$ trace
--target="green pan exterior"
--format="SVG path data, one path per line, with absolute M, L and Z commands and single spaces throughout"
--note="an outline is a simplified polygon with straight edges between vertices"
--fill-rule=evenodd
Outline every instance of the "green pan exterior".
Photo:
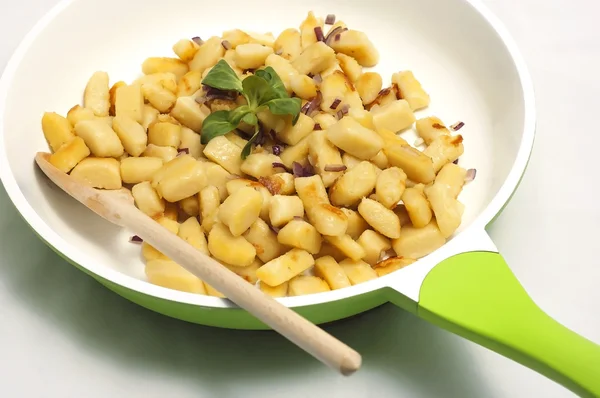
M 473 252 L 459 254 L 440 263 L 428 274 L 421 288 L 418 312 L 419 317 L 512 359 L 534 370 L 559 383 L 582 397 L 600 397 L 600 346 L 568 329 L 541 310 L 532 300 L 499 254 L 488 252 Z

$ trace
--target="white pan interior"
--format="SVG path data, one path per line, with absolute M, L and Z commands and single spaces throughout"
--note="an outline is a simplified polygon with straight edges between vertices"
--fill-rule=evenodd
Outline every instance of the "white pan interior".
M 464 0 L 424 0 L 336 1 L 330 0 L 291 2 L 264 0 L 252 2 L 233 0 L 223 3 L 195 0 L 174 0 L 169 3 L 150 0 L 76 0 L 64 2 L 36 27 L 16 53 L 4 76 L 0 90 L 2 179 L 10 196 L 27 220 L 43 238 L 69 258 L 103 277 L 137 290 L 167 298 L 211 305 L 216 299 L 174 292 L 145 283 L 139 246 L 128 243 L 130 234 L 104 221 L 51 185 L 34 166 L 33 158 L 37 151 L 48 151 L 41 131 L 40 120 L 43 111 L 55 111 L 62 114 L 81 101 L 83 88 L 91 74 L 97 70 L 107 71 L 113 82 L 120 80 L 130 81 L 139 75 L 141 62 L 148 56 L 172 56 L 171 47 L 180 38 L 199 36 L 206 38 L 234 28 L 278 34 L 283 28 L 298 27 L 310 9 L 321 15 L 333 13 L 353 28 L 366 32 L 382 54 L 380 64 L 376 69 L 388 84 L 393 71 L 411 69 L 432 97 L 432 105 L 416 116 L 436 115 L 449 124 L 461 119 L 466 125 L 460 132 L 464 136 L 465 154 L 460 160 L 460 166 L 477 169 L 477 179 L 466 187 L 460 199 L 467 205 L 462 230 L 474 222 L 501 189 L 518 156 L 525 123 L 525 103 L 518 69 L 499 35 L 472 4 Z M 295 298 L 294 304 L 309 303 L 310 297 Z M 487 210 L 484 217 L 490 218 L 499 208 Z M 413 132 L 402 135 L 410 142 L 414 141 Z M 322 295 L 323 300 L 333 299 L 333 292 Z

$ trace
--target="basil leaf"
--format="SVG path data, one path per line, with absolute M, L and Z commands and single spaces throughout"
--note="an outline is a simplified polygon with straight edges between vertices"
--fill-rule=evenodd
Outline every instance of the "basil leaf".
M 279 98 L 271 100 L 265 104 L 269 109 L 272 114 L 279 115 L 289 115 L 293 116 L 292 123 L 295 125 L 299 117 L 300 112 L 301 108 L 301 98 Z
M 249 106 L 245 105 L 242 105 L 230 111 L 229 112 L 229 119 L 228 119 L 231 124 L 237 127 L 244 118 L 248 115 L 252 113 L 252 111 Z
M 258 121 L 256 114 L 252 113 L 247 113 L 241 120 L 250 125 L 255 125 L 259 122 Z
M 284 84 L 278 75 L 272 67 L 268 66 L 264 69 L 256 70 L 255 75 L 260 77 L 267 81 L 272 89 L 277 94 L 277 98 L 290 98 Z
M 255 125 L 255 132 L 253 136 L 249 139 L 247 143 L 244 147 L 242 151 L 241 156 L 242 159 L 246 159 L 250 154 L 252 149 L 252 145 L 257 138 L 260 133 L 259 125 Z
M 237 75 L 225 60 L 222 59 L 210 70 L 206 77 L 202 80 L 202 84 L 221 90 L 232 90 L 241 93 L 243 92 L 242 82 Z
M 243 80 L 242 84 L 243 88 L 243 93 L 246 98 L 248 105 L 252 110 L 256 110 L 261 105 L 273 99 L 278 98 L 276 93 L 265 79 L 255 75 L 251 75 Z
M 224 135 L 236 129 L 237 125 L 232 124 L 229 120 L 230 116 L 230 111 L 221 110 L 210 114 L 203 122 L 202 126 L 201 135 L 201 143 L 206 145 L 209 141 L 218 136 Z

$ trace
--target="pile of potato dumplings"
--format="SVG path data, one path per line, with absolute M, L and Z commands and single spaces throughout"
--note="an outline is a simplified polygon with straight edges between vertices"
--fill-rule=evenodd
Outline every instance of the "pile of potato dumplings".
M 172 48 L 178 58 L 152 57 L 142 63 L 143 76 L 129 84 L 120 80 L 110 86 L 107 72 L 94 72 L 85 89 L 83 105 L 76 105 L 64 116 L 49 111 L 42 116 L 42 130 L 52 152 L 49 160 L 55 167 L 98 189 L 130 188 L 138 208 L 173 233 L 273 297 L 305 295 L 339 289 L 383 276 L 406 266 L 441 247 L 460 225 L 465 206 L 458 199 L 468 171 L 454 163 L 463 153 L 463 137 L 434 116 L 417 119 L 414 112 L 427 107 L 431 99 L 411 71 L 394 72 L 388 87 L 377 72 L 362 70 L 377 65 L 380 54 L 365 33 L 347 28 L 342 21 L 334 22 L 332 16 L 318 18 L 311 11 L 298 29 L 289 28 L 277 36 L 232 30 L 203 41 L 199 38 L 179 40 Z M 257 114 L 264 138 L 244 160 L 240 154 L 252 132 L 243 122 L 238 129 L 201 145 L 202 121 L 213 112 L 233 109 L 245 103 L 244 96 L 210 98 L 201 82 L 215 64 L 223 58 L 241 79 L 268 65 L 276 71 L 291 96 L 302 98 L 303 110 L 295 124 L 289 116 L 276 116 L 265 110 Z M 221 293 L 194 276 L 144 241 L 141 248 L 148 280 L 154 284 L 181 291 L 223 297 Z M 410 145 L 398 134 L 414 126 L 425 147 L 422 151 Z

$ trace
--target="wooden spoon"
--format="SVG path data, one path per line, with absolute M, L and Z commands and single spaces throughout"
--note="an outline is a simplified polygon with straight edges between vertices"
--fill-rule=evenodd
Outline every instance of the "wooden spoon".
M 227 298 L 249 312 L 276 331 L 325 364 L 339 371 L 344 375 L 350 375 L 361 367 L 361 356 L 357 352 L 307 320 L 250 284 L 212 258 L 204 254 L 162 226 L 135 207 L 131 193 L 125 189 L 112 191 L 95 189 L 88 186 L 56 168 L 48 162 L 49 154 L 40 152 L 36 154 L 35 160 L 42 171 L 58 186 L 74 198 L 108 221 L 128 229 L 156 248 L 177 263 L 224 294 Z

